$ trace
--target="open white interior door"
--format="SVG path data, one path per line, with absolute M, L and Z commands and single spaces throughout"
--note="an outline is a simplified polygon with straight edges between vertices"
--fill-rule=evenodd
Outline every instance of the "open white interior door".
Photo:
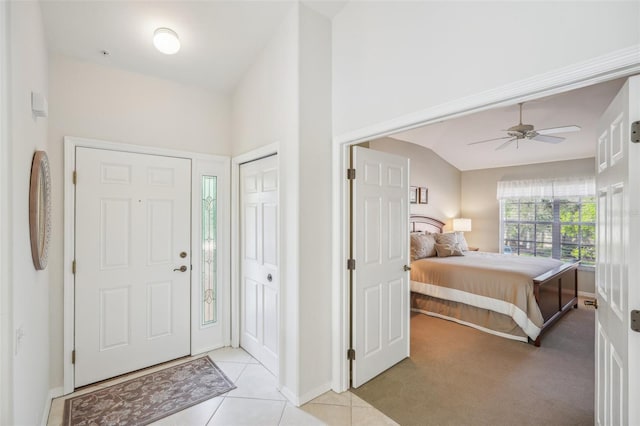
M 358 387 L 403 359 L 409 356 L 409 297 L 408 274 L 404 267 L 408 264 L 408 229 L 409 159 L 360 147 L 352 147 L 352 164 L 355 169 L 355 178 L 352 185 L 352 259 L 356 261 L 352 277 L 352 337 L 355 354 L 352 366 L 352 387 Z
M 640 144 L 631 142 L 630 123 L 640 120 L 640 77 L 633 77 L 628 80 L 601 118 L 598 128 L 596 179 L 598 200 L 598 256 L 596 268 L 596 289 L 598 305 L 595 336 L 596 362 L 595 416 L 597 425 L 640 425 L 640 333 L 632 331 L 630 327 L 630 314 L 632 309 L 640 309 L 640 289 L 635 281 L 640 275 L 640 173 Z

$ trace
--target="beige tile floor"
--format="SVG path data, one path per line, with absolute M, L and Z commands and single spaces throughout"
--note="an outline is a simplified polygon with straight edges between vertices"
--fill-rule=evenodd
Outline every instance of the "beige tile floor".
M 207 354 L 235 384 L 237 388 L 223 395 L 209 400 L 162 419 L 154 424 L 163 426 L 220 425 L 300 426 L 327 425 L 345 426 L 354 425 L 396 425 L 398 424 L 349 391 L 339 394 L 329 391 L 299 408 L 288 402 L 284 396 L 277 391 L 275 377 L 252 357 L 241 349 L 223 348 Z M 151 369 L 121 377 L 84 389 L 68 396 L 74 396 L 121 382 L 157 370 L 189 360 L 183 359 Z M 53 399 L 47 426 L 58 426 L 62 424 L 65 397 Z

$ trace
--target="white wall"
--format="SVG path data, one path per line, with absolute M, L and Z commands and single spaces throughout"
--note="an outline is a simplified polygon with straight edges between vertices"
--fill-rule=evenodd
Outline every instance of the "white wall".
M 280 289 L 281 323 L 280 383 L 285 394 L 295 402 L 302 403 L 329 389 L 331 378 L 331 252 L 330 240 L 331 171 L 331 27 L 329 21 L 303 5 L 293 5 L 290 13 L 235 89 L 232 99 L 232 153 L 238 155 L 275 142 L 279 143 L 281 230 Z
M 9 211 L 10 199 L 9 195 L 11 188 L 9 184 L 11 157 L 9 128 L 9 109 L 8 96 L 9 90 L 8 63 L 9 37 L 8 20 L 9 8 L 7 2 L 1 2 L 0 7 L 0 424 L 11 424 L 12 399 L 11 364 L 12 358 L 10 337 L 12 333 L 11 318 L 10 284 L 11 280 L 10 271 L 11 256 Z
M 383 151 L 403 156 L 410 159 L 410 186 L 428 187 L 428 204 L 410 204 L 410 213 L 423 215 L 435 218 L 444 222 L 449 230 L 452 225 L 452 218 L 459 217 L 461 194 L 461 172 L 430 149 L 410 143 L 390 138 L 381 138 L 370 142 L 369 147 L 376 150 Z
M 331 383 L 331 302 L 332 277 L 331 266 L 331 198 L 332 184 L 329 174 L 332 166 L 331 131 L 331 22 L 306 6 L 300 5 L 300 99 L 299 166 L 300 187 L 299 227 L 300 273 L 300 394 L 303 402 L 317 396 L 318 392 L 329 390 Z
M 618 2 L 603 1 L 589 2 L 539 2 L 535 1 L 513 2 L 366 2 L 350 1 L 333 20 L 333 101 L 334 135 L 339 135 L 511 83 L 640 43 L 640 1 Z
M 50 253 L 51 293 L 50 301 L 51 365 L 51 387 L 56 388 L 63 386 L 63 246 L 63 136 L 75 136 L 211 154 L 230 155 L 230 103 L 228 98 L 205 89 L 81 61 L 57 54 L 50 59 L 49 136 L 50 156 L 53 183 L 53 235 Z
M 239 83 L 232 96 L 232 155 L 236 156 L 266 145 L 277 142 L 280 174 L 279 198 L 280 208 L 280 288 L 281 320 L 280 336 L 281 344 L 279 380 L 284 393 L 293 398 L 298 394 L 299 382 L 299 328 L 298 317 L 299 309 L 298 296 L 299 292 L 298 235 L 299 177 L 298 160 L 299 156 L 298 135 L 299 124 L 298 87 L 298 8 L 295 4 L 274 35 Z
M 461 189 L 461 212 L 463 217 L 471 218 L 473 230 L 464 234 L 469 245 L 478 247 L 483 251 L 499 252 L 500 239 L 500 204 L 496 197 L 497 182 L 501 180 L 512 180 L 595 175 L 595 158 L 563 161 L 529 165 L 478 170 L 462 172 Z M 595 292 L 594 273 L 590 271 L 579 271 L 579 290 L 589 292 Z
M 50 268 L 43 271 L 36 271 L 32 262 L 29 228 L 29 190 L 32 159 L 36 150 L 48 150 L 47 137 L 47 118 L 34 118 L 31 109 L 31 92 L 35 91 L 47 95 L 48 88 L 47 73 L 48 63 L 39 2 L 11 2 L 9 6 L 10 82 L 10 129 L 11 157 L 9 177 L 11 190 L 10 232 L 8 236 L 11 249 L 11 279 L 10 286 L 12 321 L 11 336 L 15 336 L 15 329 L 20 328 L 25 335 L 18 344 L 13 341 L 12 376 L 12 392 L 8 397 L 12 399 L 12 410 L 10 424 L 33 425 L 40 423 L 49 393 L 49 280 Z

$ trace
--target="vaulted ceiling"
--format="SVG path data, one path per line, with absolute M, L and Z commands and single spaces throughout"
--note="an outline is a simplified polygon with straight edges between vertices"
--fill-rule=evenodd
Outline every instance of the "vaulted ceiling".
M 271 1 L 60 1 L 42 0 L 45 33 L 50 51 L 97 63 L 198 86 L 222 93 L 230 93 L 256 58 L 292 7 L 292 0 Z M 580 132 L 561 134 L 567 139 L 559 144 L 525 141 L 502 150 L 495 150 L 501 141 L 469 146 L 469 142 L 503 136 L 504 130 L 518 123 L 518 106 L 514 105 L 478 113 L 396 134 L 394 138 L 418 144 L 431 149 L 460 170 L 467 170 L 589 157 L 595 155 L 595 126 L 599 117 L 622 84 L 622 79 L 526 103 L 524 107 L 524 122 L 535 125 L 537 129 L 573 124 L 583 127 Z M 182 49 L 175 55 L 165 55 L 153 49 L 152 38 L 154 29 L 167 26 L 179 34 Z M 306 0 L 304 4 L 330 18 L 340 12 L 347 0 Z
M 525 140 L 514 143 L 503 149 L 496 150 L 505 140 L 469 145 L 472 142 L 507 136 L 504 130 L 519 123 L 519 108 L 517 104 L 485 111 L 395 134 L 392 138 L 414 143 L 431 149 L 461 171 L 594 157 L 597 137 L 596 130 L 598 120 L 612 99 L 624 83 L 624 79 L 619 79 L 528 102 L 523 105 L 523 123 L 534 125 L 536 129 L 541 129 L 569 125 L 577 125 L 581 127 L 580 131 L 553 135 L 567 138 L 560 143 L 556 144 Z

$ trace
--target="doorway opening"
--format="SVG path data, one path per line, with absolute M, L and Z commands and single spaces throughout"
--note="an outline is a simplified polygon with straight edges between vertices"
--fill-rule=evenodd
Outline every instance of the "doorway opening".
M 400 130 L 407 130 L 415 128 L 418 124 L 414 122 L 382 132 L 372 128 L 370 132 L 363 130 L 357 138 L 337 139 L 334 151 L 335 164 L 334 175 L 337 179 L 336 190 L 339 195 L 337 199 L 338 208 L 334 212 L 334 222 L 339 230 L 340 244 L 336 244 L 336 248 L 340 253 L 341 260 L 347 252 L 346 235 L 350 234 L 351 230 L 346 213 L 348 186 L 343 177 L 349 146 L 365 141 L 371 141 L 384 136 L 393 134 Z M 423 124 L 464 115 L 475 112 L 486 110 L 492 107 L 514 104 L 520 101 L 527 101 L 545 95 L 561 93 L 575 88 L 578 80 L 580 87 L 606 80 L 611 80 L 622 75 L 628 75 L 632 72 L 628 70 L 623 72 L 612 69 L 606 78 L 601 75 L 597 77 L 587 76 L 583 79 L 567 81 L 565 85 L 553 88 L 545 87 L 545 83 L 541 81 L 537 90 L 526 93 L 507 87 L 498 101 L 490 102 L 486 99 L 478 98 L 476 104 L 471 107 L 463 108 L 462 101 L 457 113 L 451 113 L 449 109 L 439 117 L 436 111 L 426 117 Z M 343 366 L 347 363 L 341 359 L 345 355 L 335 352 L 335 359 L 334 370 L 338 375 L 334 383 L 337 389 L 345 389 L 348 385 L 348 369 Z M 336 321 L 344 326 L 344 307 L 350 305 L 350 295 L 339 285 L 336 289 L 336 299 L 340 308 L 336 314 Z M 340 348 L 347 348 L 347 327 L 342 334 L 337 336 L 336 346 Z M 342 283 L 347 282 L 348 276 L 342 271 L 335 271 L 335 277 Z

